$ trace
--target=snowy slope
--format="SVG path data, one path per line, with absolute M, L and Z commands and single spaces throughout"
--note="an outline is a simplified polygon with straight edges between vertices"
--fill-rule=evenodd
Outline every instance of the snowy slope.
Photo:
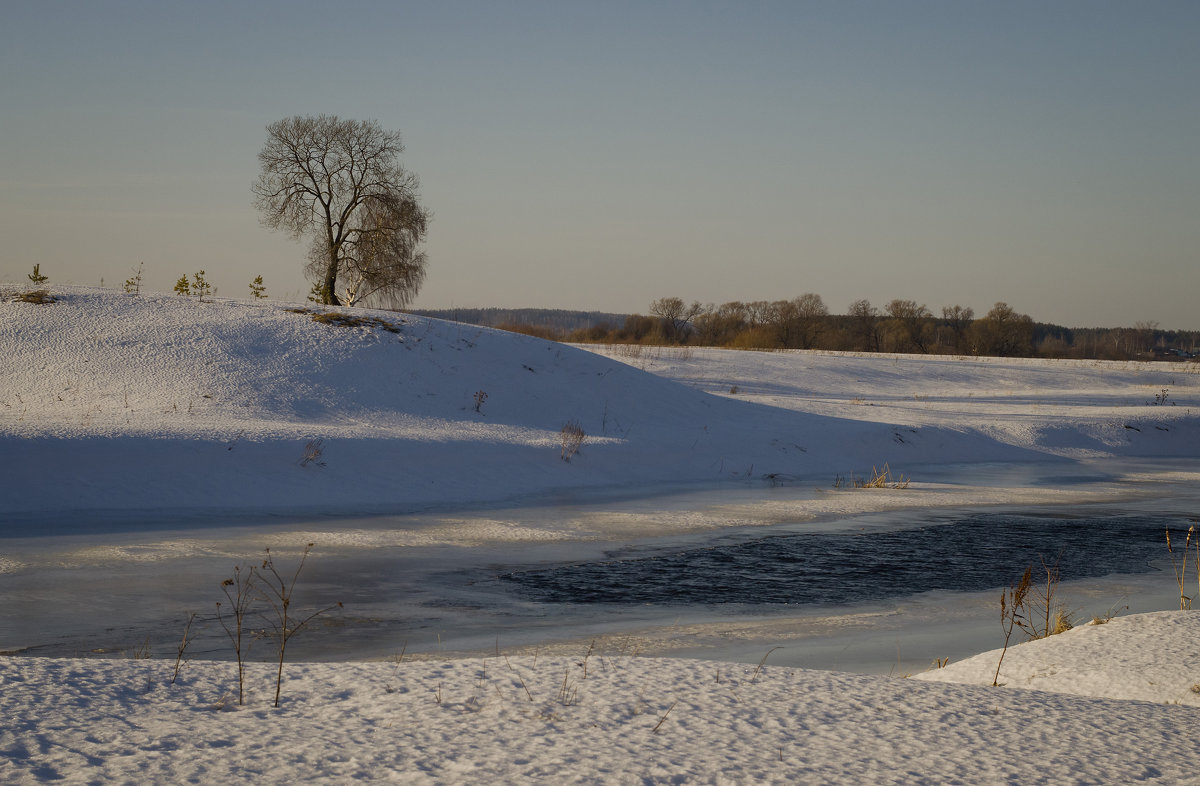
M 48 306 L 0 301 L 0 443 L 7 466 L 0 483 L 11 510 L 164 508 L 362 510 L 499 499 L 560 488 L 625 488 L 666 483 L 716 482 L 735 477 L 827 472 L 832 465 L 860 471 L 895 454 L 897 435 L 890 425 L 843 420 L 715 397 L 617 361 L 564 345 L 487 329 L 380 312 L 373 315 L 399 330 L 322 324 L 286 306 L 75 290 Z M 980 438 L 964 439 L 960 430 L 934 427 L 912 438 L 951 459 L 979 452 Z M 580 454 L 570 464 L 561 460 L 561 428 L 573 420 L 589 435 Z M 310 440 L 323 441 L 322 467 L 300 465 Z M 985 440 L 993 457 L 1016 458 L 1021 454 Z M 65 474 L 73 479 L 70 496 L 52 493 Z M 487 397 L 476 412 L 475 397 L 481 390 Z
M 1181 367 L 1070 367 L 1060 363 L 695 350 L 655 359 L 611 357 L 530 337 L 385 312 L 359 312 L 399 330 L 322 324 L 286 305 L 71 289 L 50 306 L 0 300 L 0 492 L 11 513 L 130 509 L 340 511 L 408 510 L 434 504 L 492 501 L 563 489 L 632 489 L 771 477 L 828 479 L 888 463 L 894 467 L 1003 461 L 1039 461 L 1114 455 L 1155 456 L 1194 455 L 1196 378 Z M 561 428 L 574 420 L 588 433 L 582 452 L 570 464 L 560 459 Z M 1170 387 L 1172 406 L 1146 406 L 1160 387 Z M 313 439 L 321 441 L 321 461 L 300 466 Z M 59 494 L 63 477 L 71 477 L 71 494 Z M 487 394 L 476 412 L 476 393 Z
M 191 511 L 396 511 L 571 492 L 653 491 L 683 485 L 707 489 L 731 482 L 768 484 L 772 475 L 828 487 L 831 477 L 889 463 L 898 470 L 950 471 L 972 464 L 1049 462 L 1063 468 L 1115 461 L 1122 495 L 1150 475 L 1147 459 L 1170 459 L 1152 470 L 1194 486 L 1197 456 L 1198 379 L 1191 366 L 698 350 L 589 351 L 484 329 L 385 313 L 365 314 L 390 326 L 329 326 L 282 305 L 71 289 L 46 306 L 0 301 L 0 534 L 19 537 L 29 521 L 80 519 L 98 511 L 184 515 Z M 289 664 L 281 709 L 271 708 L 269 666 L 251 663 L 247 705 L 237 707 L 231 663 L 191 660 L 172 686 L 172 660 L 0 659 L 0 782 L 21 784 L 49 782 L 259 782 L 553 783 L 1196 783 L 1200 766 L 1190 741 L 1200 720 L 1195 611 L 1128 616 L 1009 649 L 998 688 L 990 687 L 999 653 L 989 652 L 911 680 L 699 661 L 635 657 L 617 640 L 567 658 L 530 655 L 391 663 Z M 591 538 L 537 522 L 459 524 L 450 518 L 441 530 L 367 532 L 370 537 L 473 545 L 482 526 L 488 538 Z M 911 489 L 870 494 L 871 504 L 896 507 L 1004 500 L 1017 490 L 999 486 L 982 491 L 919 482 Z M 687 516 L 690 522 L 771 520 L 777 504 L 766 498 L 747 509 L 723 508 Z M 560 459 L 560 428 L 578 420 L 589 438 L 570 464 Z M 1091 501 L 1095 484 L 1067 490 L 1028 486 L 1025 499 Z M 851 493 L 814 498 L 808 507 L 831 512 L 869 497 Z M 131 534 L 133 558 L 162 556 Z M 587 527 L 619 529 L 616 515 L 594 517 Z M 302 466 L 307 443 L 322 439 L 322 454 Z M 22 567 L 0 553 L 0 570 L 17 577 Z
M 1008 687 L 1200 707 L 1200 652 L 1194 644 L 1200 639 L 1200 611 L 1166 611 L 1115 618 L 1103 624 L 1086 624 L 1045 639 L 1016 644 L 1003 653 L 999 650 L 987 652 L 917 676 L 923 680 L 992 686 L 994 680 Z

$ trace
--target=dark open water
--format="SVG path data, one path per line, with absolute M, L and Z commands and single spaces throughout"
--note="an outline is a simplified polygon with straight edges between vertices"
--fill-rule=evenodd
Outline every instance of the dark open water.
M 612 553 L 603 561 L 510 571 L 499 577 L 524 599 L 544 603 L 603 604 L 838 604 L 880 600 L 930 591 L 977 591 L 1006 586 L 1018 580 L 1025 567 L 1033 564 L 1035 581 L 1046 576 L 1041 562 L 1058 567 L 1062 581 L 1150 571 L 1150 562 L 1167 556 L 1164 528 L 1171 526 L 1176 547 L 1182 544 L 1189 520 L 1129 515 L 1065 517 L 1034 514 L 978 514 L 945 523 L 898 530 L 844 533 L 793 533 L 736 541 L 721 539 L 699 547 L 656 553 Z

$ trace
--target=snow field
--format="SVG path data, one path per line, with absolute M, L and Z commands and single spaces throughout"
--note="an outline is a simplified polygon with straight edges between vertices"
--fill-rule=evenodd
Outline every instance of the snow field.
M 7 783 L 35 783 L 64 778 L 73 782 L 228 782 L 249 777 L 272 781 L 339 782 L 397 780 L 407 783 L 522 782 L 546 778 L 565 783 L 927 783 L 978 782 L 1065 783 L 1188 782 L 1199 775 L 1189 741 L 1200 716 L 1195 707 L 778 668 L 585 652 L 571 658 L 503 657 L 418 663 L 294 664 L 286 668 L 282 708 L 271 708 L 270 666 L 251 665 L 247 705 L 235 705 L 231 663 L 191 662 L 177 685 L 170 685 L 171 661 L 0 659 L 5 727 L 0 733 L 0 778 Z
M 491 330 L 379 312 L 402 332 L 320 325 L 290 306 L 70 288 L 45 307 L 0 299 L 0 535 L 24 542 L 20 558 L 0 552 L 0 574 L 13 581 L 50 558 L 96 570 L 107 561 L 172 566 L 215 549 L 202 539 L 163 536 L 80 546 L 59 557 L 27 546 L 44 530 L 67 524 L 102 537 L 138 524 L 269 514 L 304 523 L 264 539 L 250 526 L 244 540 L 293 545 L 313 539 L 368 549 L 381 544 L 477 548 L 499 543 L 582 542 L 812 520 L 870 510 L 918 510 L 940 505 L 1117 501 L 1195 485 L 1200 427 L 1200 378 L 1191 365 L 723 351 L 588 351 Z M 170 686 L 171 660 L 0 658 L 0 780 L 6 783 L 396 781 L 407 783 L 1073 783 L 1200 783 L 1197 613 L 1181 611 L 1134 615 L 1009 648 L 998 688 L 991 687 L 998 651 L 908 679 L 634 655 L 606 643 L 570 656 L 517 655 L 386 663 L 293 663 L 286 666 L 282 708 L 270 707 L 270 665 L 251 663 L 247 705 L 232 703 L 233 664 L 195 659 Z M 575 520 L 472 515 L 478 506 L 659 494 L 682 489 L 739 489 L 740 503 L 689 510 L 591 512 Z M 832 478 L 887 465 L 914 481 L 905 491 L 828 494 Z M 320 527 L 321 514 L 386 517 L 427 508 L 442 518 L 425 528 Z M 571 464 L 559 459 L 560 428 L 577 419 L 589 437 Z M 785 501 L 745 497 L 779 480 L 815 489 Z M 307 443 L 322 439 L 322 466 L 301 466 Z M 1099 478 L 1056 485 L 1045 477 Z

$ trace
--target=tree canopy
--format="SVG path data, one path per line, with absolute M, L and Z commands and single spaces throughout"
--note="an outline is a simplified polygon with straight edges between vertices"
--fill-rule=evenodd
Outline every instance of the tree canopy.
M 288 231 L 296 239 L 309 239 L 309 260 L 306 270 L 316 299 L 325 304 L 350 306 L 368 301 L 387 307 L 402 307 L 412 300 L 425 278 L 426 255 L 418 249 L 425 235 L 430 216 L 417 197 L 418 178 L 402 166 L 399 159 L 404 149 L 399 131 L 384 131 L 376 121 L 344 120 L 331 115 L 289 117 L 267 126 L 268 139 L 259 155 L 260 173 L 252 188 L 264 226 Z

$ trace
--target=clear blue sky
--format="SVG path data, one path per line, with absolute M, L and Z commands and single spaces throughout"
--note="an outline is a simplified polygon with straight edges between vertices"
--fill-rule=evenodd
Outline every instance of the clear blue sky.
M 377 120 L 405 135 L 405 164 L 421 176 L 423 199 L 435 215 L 428 240 L 429 275 L 416 307 L 487 306 L 646 311 L 650 300 L 667 295 L 705 302 L 788 298 L 816 291 L 836 313 L 862 297 L 881 307 L 893 298 L 917 299 L 937 314 L 946 305 L 972 306 L 980 316 L 999 300 L 1039 320 L 1083 327 L 1158 321 L 1163 328 L 1200 328 L 1200 2 L 1118 2 L 640 2 L 76 2 L 0 0 L 0 280 L 22 281 L 35 262 L 58 283 L 119 285 L 141 261 L 151 288 L 167 290 L 180 275 L 204 268 L 222 296 L 244 297 L 252 277 L 263 274 L 271 296 L 304 299 L 303 245 L 259 226 L 250 193 L 266 124 L 297 113 Z

